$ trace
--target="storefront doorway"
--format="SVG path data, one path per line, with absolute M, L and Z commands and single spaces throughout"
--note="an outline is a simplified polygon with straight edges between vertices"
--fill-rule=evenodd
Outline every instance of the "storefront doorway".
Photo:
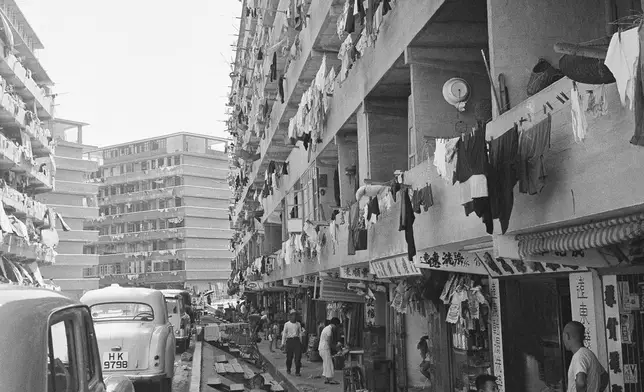
M 567 276 L 558 278 L 531 277 L 501 280 L 501 309 L 504 355 L 504 364 L 506 391 L 519 390 L 529 392 L 557 392 L 566 390 L 567 369 L 571 356 L 565 349 L 562 342 L 561 335 L 564 325 L 572 320 L 569 281 Z

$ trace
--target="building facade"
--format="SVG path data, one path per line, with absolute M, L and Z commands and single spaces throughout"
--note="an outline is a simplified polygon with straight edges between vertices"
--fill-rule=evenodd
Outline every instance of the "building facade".
M 642 94 L 638 70 L 624 80 L 617 70 L 624 58 L 611 58 L 612 53 L 631 53 L 630 63 L 640 68 L 638 26 L 643 5 L 625 5 L 617 1 L 548 3 L 489 1 L 396 0 L 359 2 L 340 0 L 264 0 L 243 2 L 230 102 L 229 132 L 235 139 L 231 158 L 232 218 L 234 251 L 229 289 L 280 313 L 295 307 L 309 327 L 337 315 L 343 319 L 345 345 L 364 348 L 362 365 L 353 370 L 364 372 L 368 390 L 472 390 L 475 377 L 484 372 L 498 377 L 500 390 L 566 390 L 569 355 L 561 340 L 561 329 L 572 319 L 586 326 L 586 343 L 609 371 L 612 391 L 641 391 L 643 370 L 638 356 L 642 349 L 642 251 L 644 142 L 640 138 Z M 423 360 L 418 348 L 424 335 L 435 360 L 427 365 L 432 383 L 418 369 Z M 622 87 L 627 82 L 636 89 L 628 94 Z M 625 33 L 632 45 L 622 49 Z
M 44 47 L 15 2 L 7 0 L 0 3 L 0 88 L 2 92 L 0 99 L 0 177 L 1 189 L 0 228 L 2 232 L 2 255 L 0 259 L 0 281 L 48 287 L 56 287 L 47 275 L 41 273 L 40 267 L 54 264 L 56 260 L 56 247 L 59 243 L 58 236 L 61 226 L 59 213 L 41 201 L 43 195 L 52 192 L 55 188 L 56 167 L 54 154 L 55 148 L 52 132 L 55 105 L 51 91 L 52 81 L 38 60 L 36 52 Z
M 37 199 L 51 207 L 63 217 L 66 227 L 59 226 L 59 242 L 56 248 L 56 265 L 42 267 L 42 273 L 54 281 L 66 295 L 79 299 L 85 291 L 99 288 L 98 278 L 88 278 L 86 271 L 90 271 L 98 266 L 98 256 L 93 254 L 84 254 L 85 245 L 96 242 L 98 238 L 98 230 L 84 230 L 84 221 L 89 218 L 98 218 L 98 206 L 97 201 L 98 183 L 91 181 L 91 175 L 97 171 L 99 164 L 84 157 L 83 150 L 96 148 L 82 144 L 83 127 L 88 124 L 68 120 L 56 119 L 52 122 L 52 133 L 54 137 L 56 168 L 56 186 L 54 191 L 38 196 Z
M 100 231 L 97 243 L 86 246 L 86 252 L 99 254 L 99 265 L 91 276 L 99 277 L 101 286 L 117 283 L 124 285 L 140 285 L 157 288 L 186 288 L 198 291 L 215 290 L 223 294 L 226 280 L 230 274 L 230 258 L 229 241 L 231 234 L 227 211 L 228 199 L 227 178 L 228 160 L 225 151 L 226 139 L 182 132 L 171 135 L 101 148 L 87 154 L 102 161 L 94 180 L 99 183 L 98 203 L 100 208 L 99 217 L 86 221 L 86 227 Z

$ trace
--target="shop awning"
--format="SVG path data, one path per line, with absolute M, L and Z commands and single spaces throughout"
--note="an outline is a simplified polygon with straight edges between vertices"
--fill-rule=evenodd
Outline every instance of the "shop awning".
M 352 291 L 347 288 L 347 281 L 339 279 L 335 279 L 322 277 L 320 280 L 319 300 L 331 302 L 354 302 L 361 303 L 365 302 L 365 298 Z
M 609 246 L 632 240 L 644 234 L 644 212 L 634 215 L 581 225 L 555 229 L 540 233 L 521 235 L 517 236 L 520 257 L 548 252 L 574 251 Z

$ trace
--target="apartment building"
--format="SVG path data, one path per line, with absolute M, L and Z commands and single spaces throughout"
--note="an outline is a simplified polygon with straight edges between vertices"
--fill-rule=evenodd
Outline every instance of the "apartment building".
M 91 176 L 98 170 L 98 163 L 84 157 L 84 151 L 95 147 L 82 144 L 85 123 L 62 119 L 55 119 L 51 128 L 55 143 L 56 185 L 54 191 L 38 196 L 37 200 L 41 201 L 63 216 L 66 228 L 59 227 L 59 242 L 56 248 L 56 265 L 45 266 L 41 268 L 42 274 L 55 282 L 66 295 L 79 299 L 86 291 L 99 288 L 98 278 L 89 278 L 87 272 L 98 267 L 98 256 L 93 254 L 84 254 L 85 245 L 98 241 L 98 230 L 84 230 L 84 220 L 98 217 L 98 206 L 97 201 L 98 183 L 91 181 Z
M 58 244 L 59 218 L 57 213 L 39 200 L 41 196 L 54 190 L 56 169 L 54 153 L 55 146 L 51 130 L 55 104 L 50 90 L 53 82 L 38 60 L 36 53 L 43 45 L 14 1 L 8 0 L 0 2 L 0 20 L 2 29 L 0 33 L 0 87 L 3 93 L 0 97 L 0 189 L 2 205 L 0 212 L 0 226 L 2 233 L 0 268 L 0 281 L 45 287 L 54 287 L 48 276 L 41 274 L 40 266 L 55 264 L 55 249 Z
M 229 133 L 234 137 L 232 209 L 235 255 L 229 288 L 280 312 L 295 307 L 310 326 L 319 324 L 322 315 L 336 314 L 345 321 L 346 345 L 365 348 L 362 366 L 369 390 L 409 390 L 426 386 L 417 345 L 422 336 L 437 362 L 429 369 L 435 390 L 472 390 L 475 377 L 483 372 L 497 376 L 500 390 L 564 390 L 569 361 L 559 332 L 572 319 L 585 325 L 585 342 L 609 371 L 612 390 L 641 389 L 642 365 L 636 360 L 641 344 L 640 302 L 631 307 L 644 285 L 641 273 L 644 151 L 641 139 L 641 76 L 625 75 L 614 66 L 627 61 L 613 53 L 630 53 L 629 63 L 641 67 L 638 31 L 642 16 L 642 2 L 573 2 L 401 0 L 261 0 L 243 2 L 230 97 Z M 382 352 L 374 353 L 379 343 L 360 339 L 369 329 L 369 339 L 379 333 L 382 326 Z M 621 336 L 612 327 L 619 317 L 628 326 Z M 628 100 L 622 87 L 638 86 Z M 261 235 L 269 223 L 278 234 Z M 351 322 L 364 310 L 365 323 Z
M 184 132 L 166 136 L 104 147 L 87 154 L 100 160 L 100 168 L 95 177 L 99 184 L 98 201 L 100 210 L 98 218 L 86 221 L 86 227 L 100 231 L 98 241 L 86 247 L 85 253 L 99 254 L 99 266 L 90 276 L 99 277 L 101 286 L 117 283 L 124 285 L 140 285 L 157 288 L 187 288 L 202 291 L 213 289 L 225 295 L 225 283 L 230 274 L 230 258 L 229 241 L 231 233 L 227 210 L 229 190 L 227 184 L 228 158 L 225 152 L 226 139 Z

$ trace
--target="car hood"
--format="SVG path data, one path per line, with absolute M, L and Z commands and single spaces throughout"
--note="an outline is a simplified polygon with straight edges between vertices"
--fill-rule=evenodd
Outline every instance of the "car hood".
M 143 370 L 148 368 L 148 362 L 151 339 L 156 327 L 152 322 L 131 322 L 99 322 L 95 323 L 95 330 L 102 362 L 106 361 L 103 357 L 105 353 L 114 352 L 123 352 L 128 353 L 128 364 L 127 369 L 114 369 L 117 370 Z M 104 372 L 110 372 L 114 370 L 108 370 L 104 368 Z

